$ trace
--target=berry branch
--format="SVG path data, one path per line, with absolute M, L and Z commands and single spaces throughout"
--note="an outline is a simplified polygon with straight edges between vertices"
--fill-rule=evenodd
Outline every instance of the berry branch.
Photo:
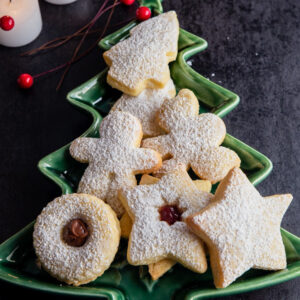
M 21 74 L 18 79 L 18 83 L 21 88 L 30 88 L 33 84 L 34 80 L 45 75 L 59 70 L 65 68 L 63 73 L 56 88 L 57 92 L 60 89 L 69 70 L 73 64 L 77 62 L 82 58 L 89 54 L 98 44 L 103 37 L 107 30 L 110 24 L 112 16 L 114 12 L 115 7 L 122 3 L 126 5 L 132 5 L 136 0 L 114 0 L 114 3 L 108 6 L 107 5 L 110 0 L 104 0 L 100 8 L 96 14 L 91 21 L 82 27 L 72 34 L 67 36 L 59 37 L 47 42 L 39 47 L 35 49 L 30 50 L 20 55 L 23 56 L 29 56 L 34 55 L 42 51 L 53 49 L 61 46 L 65 44 L 75 37 L 82 36 L 78 44 L 74 50 L 73 54 L 70 60 L 65 63 L 43 72 L 32 76 L 29 74 Z M 81 54 L 79 52 L 87 36 L 97 32 L 101 32 L 100 36 L 94 44 Z M 146 7 L 139 7 L 136 11 L 136 18 L 140 21 L 148 20 L 151 16 L 151 10 Z M 103 29 L 92 30 L 92 28 L 100 17 L 109 10 L 111 10 Z M 131 19 L 118 24 L 126 23 L 133 20 Z

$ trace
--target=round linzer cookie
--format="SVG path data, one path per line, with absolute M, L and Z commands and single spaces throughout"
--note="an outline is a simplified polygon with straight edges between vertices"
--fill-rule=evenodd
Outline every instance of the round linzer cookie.
M 155 172 L 160 168 L 162 163 L 160 154 L 154 150 L 139 148 L 143 134 L 141 124 L 139 120 L 129 113 L 116 111 L 104 118 L 100 125 L 100 138 L 79 138 L 72 142 L 70 149 L 71 156 L 82 163 L 89 163 L 80 181 L 77 192 L 90 194 L 102 199 L 110 205 L 119 217 L 124 213 L 124 209 L 118 198 L 117 193 L 120 188 L 129 187 L 131 188 L 137 185 L 135 174 L 139 174 Z
M 209 203 L 213 196 L 212 194 L 199 190 L 195 185 L 185 170 L 177 170 L 162 177 L 157 183 L 149 185 L 140 185 L 132 189 L 123 189 L 119 191 L 119 196 L 129 215 L 133 224 L 129 239 L 127 257 L 130 264 L 137 265 L 148 265 L 162 260 L 166 258 L 176 261 L 182 264 L 186 267 L 196 272 L 202 273 L 206 271 L 207 267 L 205 252 L 202 241 L 198 238 L 189 230 L 184 222 L 185 217 L 192 213 L 198 211 L 204 207 Z
M 144 137 L 150 137 L 157 136 L 163 133 L 162 129 L 158 125 L 156 120 L 156 116 L 161 106 L 165 99 L 173 98 L 176 94 L 176 90 L 173 81 L 170 79 L 164 88 L 160 89 L 146 89 L 142 91 L 139 95 L 135 97 L 124 94 L 121 97 L 114 105 L 110 111 L 125 111 L 130 113 L 138 118 L 142 124 L 142 128 Z
M 167 134 L 143 140 L 143 147 L 154 149 L 159 152 L 165 160 L 162 167 L 155 175 L 160 176 L 173 170 L 184 167 L 186 169 L 191 168 L 200 178 L 208 180 L 215 183 L 223 179 L 232 168 L 240 166 L 240 160 L 237 154 L 233 151 L 227 148 L 220 146 L 224 139 L 226 134 L 226 128 L 224 123 L 221 118 L 211 113 L 204 113 L 199 115 L 199 104 L 197 99 L 193 92 L 187 89 L 182 89 L 174 99 L 169 99 L 165 100 L 158 114 L 158 122 L 161 127 Z
M 55 199 L 46 206 L 38 217 L 34 226 L 33 239 L 33 243 L 37 257 L 43 269 L 59 280 L 75 286 L 87 283 L 94 280 L 108 269 L 113 260 L 118 249 L 120 238 L 120 225 L 115 213 L 110 207 L 101 200 L 93 196 L 85 194 L 68 194 Z
M 150 19 L 139 24 L 130 31 L 130 38 L 120 42 L 104 53 L 103 56 L 105 61 L 110 68 L 107 77 L 107 82 L 113 87 L 120 90 L 126 94 L 133 96 L 137 96 L 144 88 L 163 88 L 170 79 L 170 73 L 168 64 L 176 59 L 177 54 L 179 30 L 179 25 L 175 11 L 171 11 Z
M 215 286 L 218 288 L 224 288 L 228 286 L 245 272 L 251 268 L 269 270 L 278 270 L 286 268 L 286 256 L 285 249 L 280 231 L 280 224 L 284 214 L 292 200 L 292 195 L 288 194 L 262 197 L 245 175 L 239 168 L 234 168 L 219 185 L 216 191 L 214 200 L 209 205 L 199 212 L 188 217 L 186 221 L 188 225 L 207 245 L 209 249 L 211 266 L 212 268 Z

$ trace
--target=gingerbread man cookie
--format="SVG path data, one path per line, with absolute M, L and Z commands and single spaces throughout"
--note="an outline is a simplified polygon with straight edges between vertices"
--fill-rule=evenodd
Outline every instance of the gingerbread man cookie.
M 120 90 L 126 94 L 133 96 L 137 96 L 144 88 L 163 88 L 167 83 L 170 78 L 170 73 L 168 63 L 175 60 L 177 55 L 177 48 L 179 32 L 179 25 L 175 11 L 170 11 L 141 23 L 130 31 L 130 38 L 120 42 L 104 53 L 103 56 L 105 61 L 110 68 L 107 77 L 107 81 L 111 86 Z
M 164 88 L 160 89 L 146 89 L 142 91 L 139 95 L 135 97 L 124 94 L 121 97 L 114 105 L 110 111 L 125 111 L 130 113 L 135 116 L 141 121 L 144 137 L 150 137 L 157 136 L 163 133 L 162 129 L 158 125 L 156 121 L 156 115 L 165 99 L 169 99 L 174 97 L 176 93 L 175 87 L 173 81 L 170 79 Z
M 215 286 L 218 288 L 223 288 L 229 285 L 244 273 L 251 268 L 270 270 L 277 270 L 286 268 L 286 257 L 285 250 L 280 231 L 280 224 L 284 214 L 292 200 L 292 195 L 288 194 L 262 197 L 239 168 L 234 168 L 219 185 L 216 192 L 214 201 L 198 213 L 189 216 L 186 220 L 189 227 L 201 238 L 205 241 L 209 249 L 211 265 L 213 273 Z
M 165 160 L 162 167 L 157 174 L 159 176 L 172 170 L 183 167 L 187 169 L 191 167 L 196 174 L 201 178 L 215 183 L 223 179 L 232 168 L 240 165 L 240 160 L 237 154 L 233 151 L 227 148 L 220 146 L 224 139 L 226 134 L 226 128 L 224 123 L 221 118 L 211 113 L 204 113 L 199 115 L 199 103 L 193 92 L 187 89 L 182 89 L 175 99 L 167 99 L 163 104 L 158 115 L 158 120 L 159 124 L 168 134 L 143 140 L 143 147 L 154 149 L 162 155 Z
M 201 209 L 207 205 L 214 195 L 198 190 L 185 170 L 177 170 L 162 177 L 160 181 L 155 184 L 149 185 L 140 185 L 132 189 L 122 189 L 119 193 L 119 197 L 124 205 L 132 220 L 133 224 L 129 239 L 127 257 L 130 264 L 137 265 L 146 265 L 160 261 L 167 258 L 177 261 L 193 271 L 202 273 L 206 271 L 207 265 L 203 243 L 193 233 L 189 231 L 186 225 L 183 221 L 188 215 Z
M 72 142 L 70 149 L 71 156 L 82 163 L 89 163 L 82 177 L 78 187 L 78 192 L 94 195 L 108 203 L 120 217 L 123 213 L 124 209 L 117 196 L 117 191 L 122 187 L 134 187 L 136 184 L 135 174 L 146 173 L 150 173 L 159 169 L 161 165 L 161 158 L 158 152 L 148 149 L 139 148 L 143 134 L 140 122 L 137 118 L 126 112 L 113 112 L 102 120 L 100 127 L 100 138 L 79 138 Z

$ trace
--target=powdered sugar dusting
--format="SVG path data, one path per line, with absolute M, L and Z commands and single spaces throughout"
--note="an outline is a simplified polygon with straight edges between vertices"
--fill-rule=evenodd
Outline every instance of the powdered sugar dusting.
M 214 184 L 224 178 L 230 169 L 240 165 L 240 160 L 236 153 L 229 149 L 219 146 L 224 140 L 226 133 L 226 129 L 223 121 L 217 115 L 210 113 L 198 114 L 199 108 L 198 100 L 190 90 L 182 89 L 175 99 L 165 100 L 160 110 L 158 117 L 159 123 L 162 128 L 168 132 L 168 134 L 143 140 L 143 147 L 151 148 L 161 153 L 164 158 L 173 157 L 163 162 L 163 166 L 157 173 L 159 176 L 177 168 L 177 166 L 183 166 L 187 169 L 191 166 L 195 173 L 201 178 L 209 180 Z
M 280 223 L 285 212 L 292 199 L 292 195 L 277 195 L 263 198 L 249 181 L 246 176 L 239 168 L 234 168 L 221 183 L 216 192 L 214 202 L 205 209 L 188 221 L 194 231 L 199 233 L 200 237 L 204 239 L 210 247 L 216 249 L 218 256 L 214 258 L 220 263 L 212 262 L 215 283 L 217 287 L 225 287 L 227 286 L 246 271 L 252 267 L 261 269 L 276 270 L 285 268 L 286 264 L 286 260 L 285 251 L 280 232 Z
M 70 284 L 78 285 L 93 280 L 104 272 L 110 265 L 118 248 L 120 236 L 120 230 L 118 221 L 114 213 L 108 205 L 93 196 L 81 194 L 71 194 L 57 198 L 46 206 L 38 217 L 34 227 L 33 242 L 36 253 L 44 269 L 48 271 L 51 275 Z M 71 220 L 76 218 L 80 218 L 88 225 L 89 237 L 83 246 L 79 247 L 72 247 L 65 243 L 62 238 L 62 232 L 65 225 Z
M 79 184 L 78 193 L 85 193 L 93 195 L 107 202 L 120 217 L 123 213 L 124 209 L 117 196 L 118 190 L 122 187 L 133 188 L 136 184 L 136 180 L 134 175 L 140 173 L 149 173 L 158 169 L 161 165 L 161 159 L 159 154 L 155 151 L 148 149 L 139 148 L 142 135 L 141 125 L 138 119 L 126 112 L 120 112 L 116 111 L 107 116 L 102 122 L 100 126 L 100 138 L 78 138 L 70 145 L 70 153 L 76 159 L 82 162 L 88 162 L 89 164 L 84 173 Z
M 144 136 L 156 136 L 162 133 L 162 129 L 158 125 L 156 120 L 156 116 L 164 100 L 174 97 L 176 93 L 175 87 L 173 81 L 170 79 L 164 88 L 160 89 L 145 89 L 136 97 L 123 94 L 119 100 L 115 103 L 111 110 L 112 111 L 125 111 L 130 113 L 138 118 L 141 122 Z
M 108 75 L 108 82 L 115 87 L 120 89 L 124 92 L 129 94 L 136 95 L 133 91 L 137 89 L 141 91 L 145 87 L 154 87 L 153 83 L 160 83 L 163 87 L 170 78 L 168 63 L 176 59 L 179 30 L 179 26 L 176 14 L 173 10 L 141 23 L 132 29 L 130 38 L 118 43 L 108 51 L 104 53 L 104 58 L 110 67 Z
M 206 270 L 206 260 L 202 242 L 192 233 L 188 229 L 186 225 L 183 221 L 176 222 L 170 226 L 165 221 L 160 221 L 159 208 L 167 204 L 176 204 L 183 213 L 181 217 L 183 220 L 189 215 L 198 211 L 207 205 L 212 198 L 212 194 L 198 190 L 184 169 L 165 175 L 158 183 L 151 185 L 140 185 L 132 189 L 123 189 L 120 197 L 127 209 L 133 221 L 133 226 L 130 236 L 128 252 L 128 259 L 131 263 L 136 265 L 153 263 L 167 257 L 178 261 L 194 271 L 203 272 Z

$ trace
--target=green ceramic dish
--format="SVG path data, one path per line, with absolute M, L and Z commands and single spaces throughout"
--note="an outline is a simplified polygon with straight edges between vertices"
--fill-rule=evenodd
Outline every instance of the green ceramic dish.
M 282 234 L 286 251 L 288 264 L 287 269 L 277 272 L 270 272 L 255 270 L 251 270 L 226 289 L 214 289 L 210 270 L 204 274 L 196 274 L 182 267 L 178 264 L 160 279 L 154 282 L 149 278 L 146 267 L 134 267 L 127 264 L 126 257 L 126 241 L 121 241 L 120 249 L 112 266 L 99 278 L 90 284 L 79 287 L 71 287 L 60 283 L 44 272 L 38 269 L 35 263 L 36 259 L 32 245 L 32 238 L 33 222 L 1 245 L 0 246 L 0 278 L 9 282 L 19 285 L 40 290 L 68 295 L 89 296 L 112 299 L 171 299 L 202 299 L 210 297 L 223 296 L 252 290 L 269 286 L 300 276 L 300 239 L 282 229 Z M 206 49 L 207 43 L 202 39 L 182 30 L 180 32 L 179 47 L 180 51 L 176 62 L 171 65 L 171 74 L 178 90 L 183 87 L 192 89 L 197 96 L 201 105 L 201 111 L 212 111 L 222 117 L 234 108 L 238 104 L 239 96 L 209 81 L 198 74 L 187 65 L 186 60 L 196 53 Z M 69 93 L 68 100 L 74 105 L 92 115 L 93 121 L 91 127 L 82 135 L 94 137 L 98 136 L 98 130 L 102 117 L 106 115 L 114 101 L 120 96 L 119 92 L 110 88 L 106 83 L 106 77 L 107 69 Z M 60 187 L 63 193 L 71 193 L 75 191 L 85 166 L 77 162 L 71 158 L 68 151 L 69 145 L 67 145 L 43 158 L 39 163 L 39 169 Z M 231 136 L 227 135 L 223 145 L 232 149 L 238 153 L 242 161 L 242 168 L 254 184 L 261 182 L 271 171 L 272 165 L 269 159 L 252 148 Z M 107 49 L 128 35 L 128 30 L 134 26 L 134 22 L 99 42 L 102 48 Z M 161 2 L 157 1 L 146 0 L 142 3 L 150 7 L 154 13 L 162 12 Z

